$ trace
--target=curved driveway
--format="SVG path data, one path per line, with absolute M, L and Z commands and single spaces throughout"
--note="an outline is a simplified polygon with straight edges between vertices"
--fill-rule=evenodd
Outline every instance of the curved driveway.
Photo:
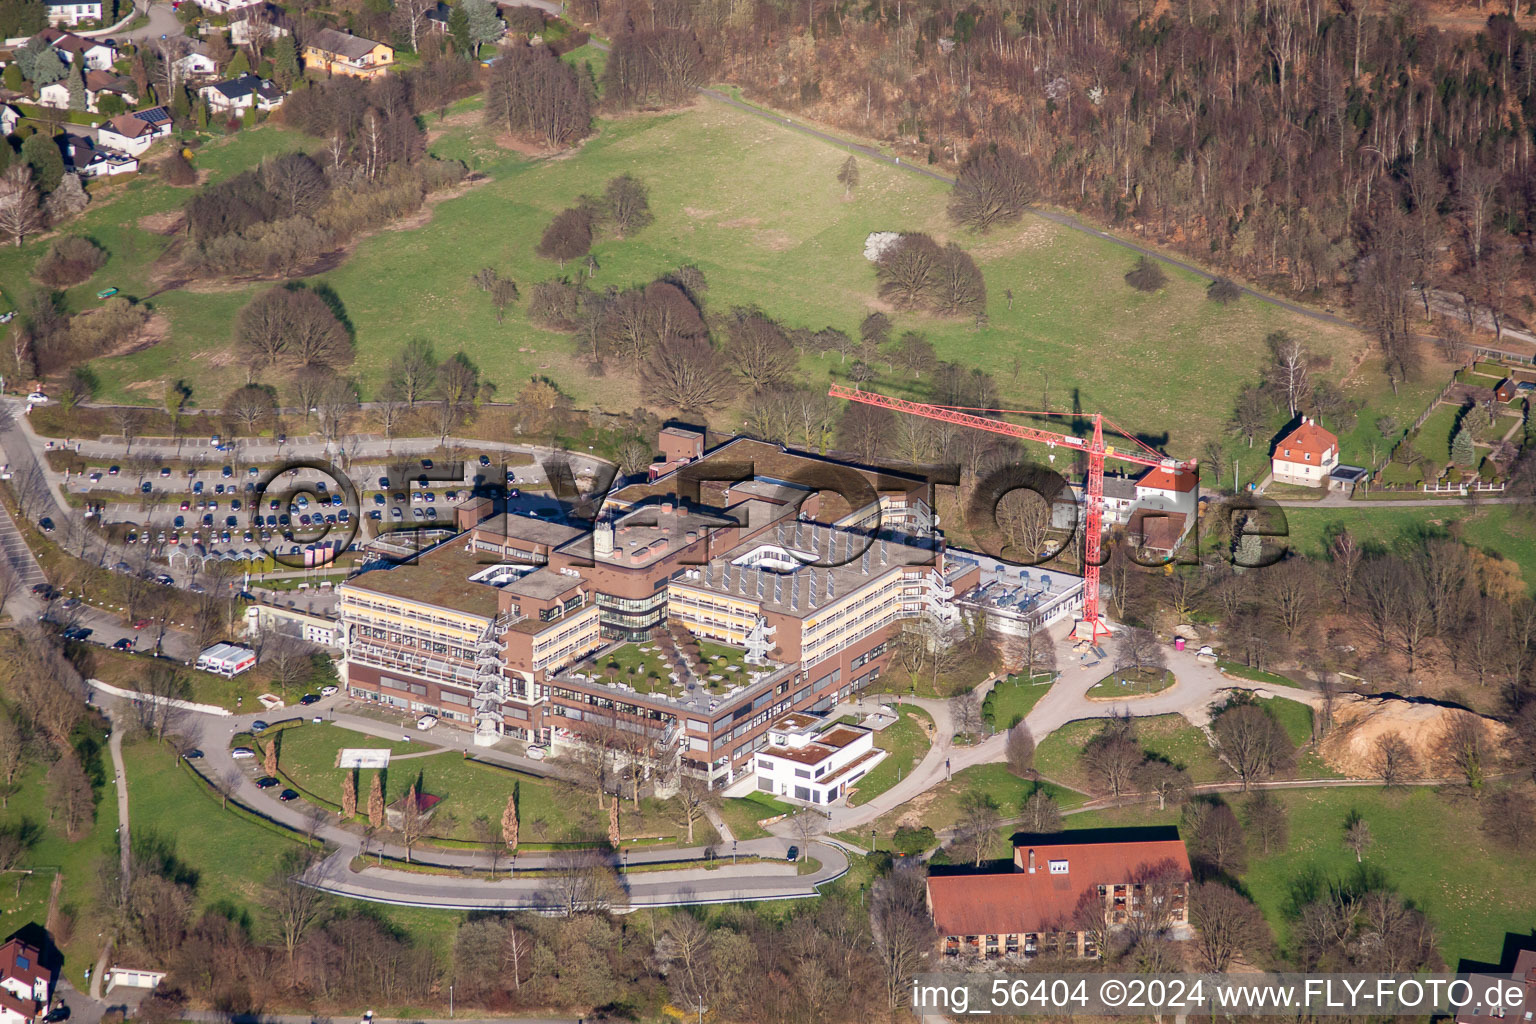
M 406 848 L 395 842 L 368 842 L 364 836 L 337 825 L 333 814 L 325 811 L 317 827 L 310 804 L 278 802 L 274 790 L 262 790 L 255 786 L 259 761 L 237 762 L 229 753 L 230 739 L 257 718 L 281 718 L 295 713 L 322 714 L 345 702 L 339 695 L 312 707 L 229 716 L 189 713 L 186 731 L 205 753 L 194 765 L 206 778 L 231 786 L 231 797 L 252 810 L 300 834 L 312 833 L 336 849 L 304 879 L 309 884 L 341 896 L 398 905 L 456 909 L 538 909 L 546 886 L 545 876 L 536 873 L 492 880 L 448 874 L 438 875 L 376 867 L 353 871 L 353 860 L 364 853 L 405 860 Z M 639 907 L 803 898 L 818 895 L 819 887 L 843 875 L 849 866 L 845 852 L 828 843 L 814 842 L 806 852 L 821 863 L 816 871 L 803 875 L 784 858 L 792 840 L 773 837 L 708 847 L 676 849 L 633 848 L 613 862 L 618 867 L 688 860 L 708 861 L 711 865 L 621 873 L 630 907 Z M 489 858 L 478 852 L 417 845 L 410 856 L 414 862 L 448 869 L 488 867 Z M 557 855 L 539 852 L 517 855 L 515 865 L 519 873 L 554 867 Z M 490 750 L 481 750 L 480 757 L 546 773 L 554 767 Z M 344 723 L 381 736 L 397 735 L 399 728 L 342 715 Z M 730 865 L 732 854 L 765 858 L 750 864 Z M 515 864 L 512 857 L 502 857 L 503 871 Z

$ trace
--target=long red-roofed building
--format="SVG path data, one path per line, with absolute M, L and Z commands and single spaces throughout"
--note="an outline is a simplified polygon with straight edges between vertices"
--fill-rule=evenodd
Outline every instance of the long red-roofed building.
M 1054 948 L 1070 956 L 1098 956 L 1095 932 L 1116 930 L 1139 916 L 1152 915 L 1177 938 L 1187 936 L 1187 896 L 1191 871 L 1187 851 L 1175 827 L 1076 830 L 1056 834 L 1016 834 L 1013 863 L 1010 870 L 929 875 L 926 896 L 944 954 L 978 956 L 1030 956 Z

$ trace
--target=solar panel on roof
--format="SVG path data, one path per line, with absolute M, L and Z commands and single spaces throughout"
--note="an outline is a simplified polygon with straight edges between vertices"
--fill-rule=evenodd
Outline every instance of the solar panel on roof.
M 163 107 L 156 107 L 145 110 L 133 112 L 133 116 L 148 123 L 153 123 L 161 121 L 171 121 L 171 115 L 167 108 Z

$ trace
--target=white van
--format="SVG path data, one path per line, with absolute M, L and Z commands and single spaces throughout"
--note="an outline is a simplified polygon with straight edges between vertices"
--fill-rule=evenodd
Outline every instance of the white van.
M 431 729 L 437 724 L 438 720 L 435 716 L 429 715 L 424 715 L 418 719 L 416 725 L 417 729 L 425 731 Z

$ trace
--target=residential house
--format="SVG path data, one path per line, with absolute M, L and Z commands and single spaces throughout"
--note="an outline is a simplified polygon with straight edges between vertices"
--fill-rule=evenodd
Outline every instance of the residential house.
M 136 157 L 113 149 L 98 149 L 88 137 L 67 133 L 62 140 L 62 147 L 67 168 L 84 178 L 107 177 L 136 172 L 139 168 L 139 162 Z
M 1339 462 L 1338 440 L 1335 435 L 1318 425 L 1311 418 L 1303 417 L 1300 425 L 1276 444 L 1272 459 L 1272 474 L 1275 482 L 1311 487 L 1321 486 Z
M 328 28 L 317 32 L 304 43 L 303 56 L 306 68 L 336 74 L 370 78 L 384 75 L 394 60 L 394 51 L 389 45 Z
M 207 44 L 201 41 L 192 41 L 187 53 L 175 61 L 175 65 L 183 80 L 210 76 L 218 74 L 219 68 L 217 61 L 211 56 L 211 52 Z
M 105 94 L 119 95 L 127 106 L 137 102 L 137 86 L 131 78 L 116 75 L 112 72 L 92 70 L 85 73 L 84 80 L 86 99 L 86 110 L 93 113 L 98 112 L 100 100 Z M 38 105 L 62 109 L 70 109 L 69 85 L 66 79 L 46 85 L 39 89 L 37 101 Z
M 198 92 L 213 111 L 223 113 L 234 113 L 254 108 L 263 111 L 271 111 L 281 106 L 286 94 L 271 80 L 264 80 L 252 73 L 246 72 L 234 78 L 202 87 Z
M 936 926 L 941 954 L 981 957 L 1031 957 L 1049 949 L 1077 958 L 1098 956 L 1093 936 L 1107 928 L 1113 932 L 1136 921 L 1166 930 L 1176 939 L 1190 938 L 1187 908 L 1190 862 L 1176 827 L 1077 830 L 1051 834 L 1019 834 L 1014 837 L 1014 857 L 1010 869 L 931 874 L 927 881 L 927 905 Z
M 261 5 L 265 0 L 196 0 L 199 6 L 209 13 L 216 15 L 226 15 L 238 10 Z
M 237 46 L 247 46 L 258 40 L 262 41 L 292 34 L 293 23 L 290 17 L 280 8 L 268 1 L 239 7 L 228 14 L 230 44 Z
M 1140 553 L 1152 558 L 1169 558 L 1178 549 L 1193 523 L 1193 517 L 1182 512 L 1143 508 L 1138 508 L 1132 515 L 1127 523 L 1126 534 Z
M 116 116 L 98 128 L 97 141 L 99 145 L 136 157 L 147 151 L 155 139 L 169 135 L 171 128 L 170 114 L 162 107 Z
M 1491 974 L 1471 974 L 1468 978 L 1473 996 L 1477 1003 L 1456 1013 L 1455 1024 L 1529 1024 L 1536 1013 L 1536 950 L 1523 950 L 1518 953 L 1513 970 L 1508 977 Z M 1517 1003 L 1513 997 L 1504 1005 L 1483 1003 L 1481 998 L 1490 991 L 1502 990 L 1507 994 L 1511 989 L 1520 996 Z
M 432 10 L 428 11 L 425 17 L 427 30 L 439 34 L 447 34 L 449 30 L 448 24 L 452 9 L 448 4 L 438 2 Z
M 29 1024 L 39 1019 L 46 1011 L 51 998 L 53 978 L 51 970 L 41 963 L 41 951 L 17 938 L 13 938 L 0 946 L 0 1024 Z
M 19 109 L 9 105 L 0 104 L 0 138 L 14 134 L 19 124 L 21 116 Z
M 823 730 L 826 722 L 811 715 L 795 712 L 783 716 L 768 728 L 768 744 L 757 751 L 755 769 L 757 790 L 797 803 L 824 806 L 832 804 L 848 793 L 848 789 L 884 758 L 886 752 L 874 746 L 872 730 L 859 726 L 837 724 Z
M 88 70 L 110 70 L 117 58 L 117 49 L 101 40 L 88 39 L 54 27 L 49 27 L 38 34 L 42 40 L 55 48 L 66 63 L 72 63 L 77 59 L 83 60 L 83 67 Z
M 49 0 L 46 4 L 49 24 L 53 26 L 66 25 L 73 27 L 86 22 L 100 22 L 103 16 L 103 5 L 101 0 L 72 0 L 68 2 L 56 2 Z
M 1494 396 L 1497 402 L 1505 404 L 1514 401 L 1518 394 L 1517 382 L 1510 378 L 1506 377 L 1498 383 L 1494 389 Z

